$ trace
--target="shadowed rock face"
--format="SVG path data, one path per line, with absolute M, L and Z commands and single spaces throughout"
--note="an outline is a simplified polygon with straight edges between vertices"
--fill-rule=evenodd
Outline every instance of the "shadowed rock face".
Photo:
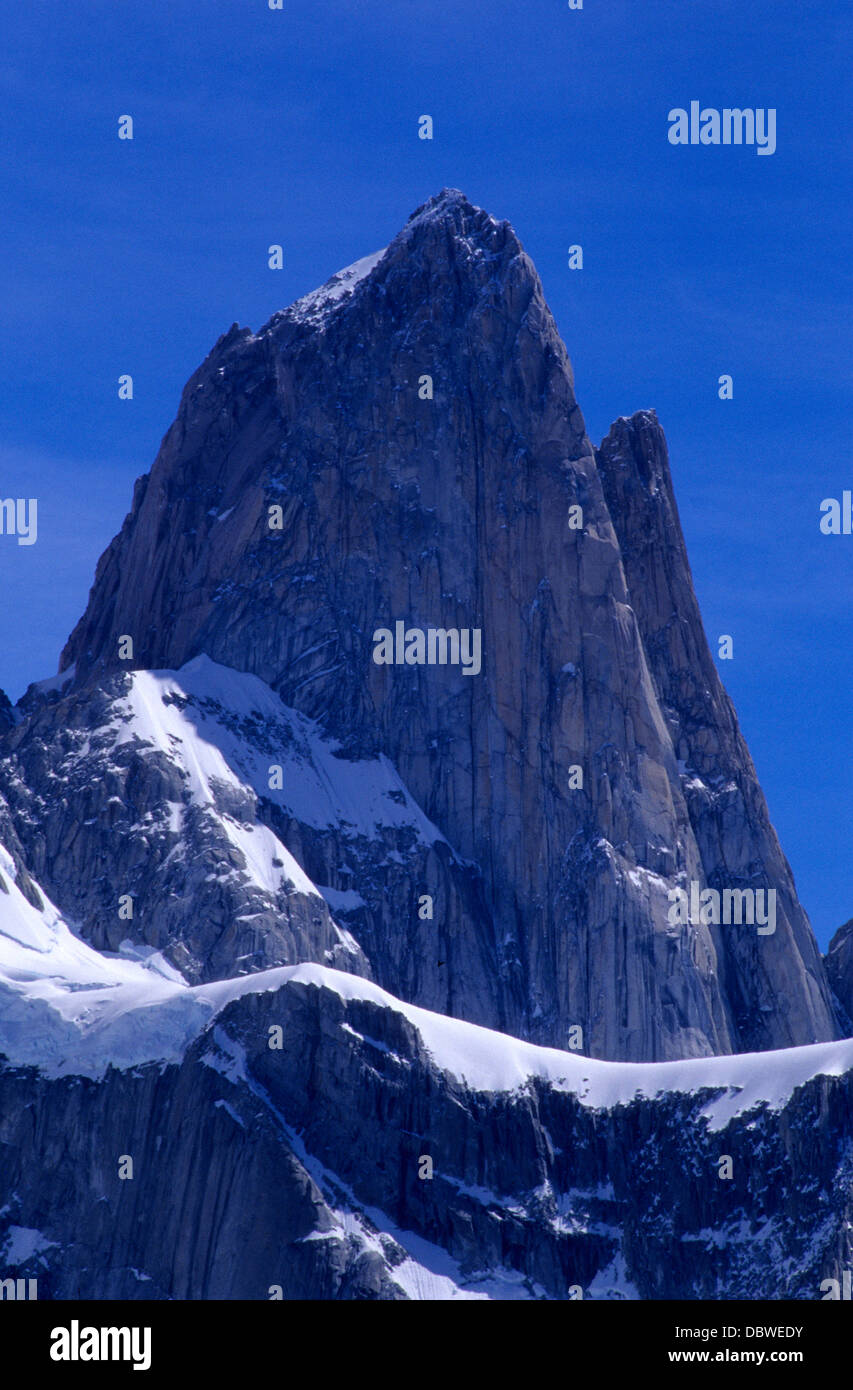
M 51 1080 L 29 1069 L 0 1068 L 0 1250 L 17 1227 L 36 1235 L 45 1251 L 0 1261 L 4 1277 L 38 1277 L 40 1299 L 266 1299 L 277 1285 L 286 1299 L 521 1298 L 679 1298 L 820 1299 L 826 1279 L 841 1280 L 852 1259 L 850 1157 L 853 1075 L 839 1050 L 840 1074 L 814 1076 L 789 1096 L 780 1110 L 752 1104 L 718 1128 L 709 1127 L 707 1110 L 720 1100 L 719 1084 L 643 1097 L 602 1110 L 540 1076 L 509 1094 L 480 1091 L 437 1068 L 416 1028 L 397 1009 L 341 996 L 330 988 L 296 982 L 237 1000 L 192 1044 L 181 1063 L 109 1071 L 101 1081 L 72 1075 Z M 117 1178 L 117 1155 L 133 1157 L 133 1181 Z M 732 1181 L 718 1180 L 721 1150 L 733 1160 Z M 270 1025 L 282 1029 L 281 1051 L 267 1046 Z M 433 1159 L 432 1177 L 422 1178 L 422 1157 Z
M 826 972 L 830 985 L 847 1016 L 848 1020 L 853 1019 L 853 918 L 837 930 L 830 942 L 825 959 Z
M 738 1051 L 759 1050 L 803 1041 L 798 1031 L 802 1016 L 833 1018 L 833 1005 L 809 921 L 798 901 L 791 871 L 774 831 L 751 758 L 731 702 L 720 681 L 704 633 L 675 501 L 665 439 L 654 412 L 641 412 L 630 419 L 618 419 L 596 453 L 600 477 L 619 541 L 622 561 L 657 698 L 681 771 L 681 785 L 702 866 L 704 883 L 717 889 L 765 886 L 777 890 L 776 932 L 765 937 L 729 925 L 712 929 L 718 973 Z
M 118 667 L 119 637 L 132 635 L 136 667 L 176 669 L 197 656 L 258 677 L 338 743 L 341 761 L 384 757 L 449 847 L 445 864 L 414 859 L 396 879 L 370 879 L 339 826 L 317 833 L 256 788 L 254 811 L 304 866 L 309 853 L 331 887 L 361 894 L 366 912 L 347 923 L 361 950 L 349 963 L 405 998 L 560 1047 L 578 1023 L 591 1056 L 654 1060 L 832 1039 L 838 1030 L 823 969 L 732 710 L 707 650 L 675 508 L 661 430 L 650 412 L 617 423 L 596 455 L 586 435 L 568 360 L 533 266 L 512 230 L 448 190 L 418 210 L 384 253 L 274 316 L 258 334 L 233 326 L 191 379 L 150 475 L 138 481 L 129 518 L 99 563 L 88 607 L 63 653 L 61 669 L 76 668 L 65 694 L 34 698 L 28 722 L 8 733 L 7 793 L 18 834 L 47 889 L 97 940 L 99 903 L 71 882 L 108 855 L 107 901 L 118 895 L 131 858 L 138 857 L 139 816 L 107 842 L 94 804 L 76 862 L 57 825 L 68 809 L 48 784 L 71 708 L 78 726 Z M 668 889 L 694 881 L 715 888 L 776 888 L 777 933 L 761 937 L 749 926 L 670 925 Z M 372 634 L 400 619 L 408 626 L 482 630 L 482 672 L 465 676 L 460 666 L 375 665 Z M 274 901 L 264 940 L 240 938 L 241 969 L 327 955 L 335 946 L 327 913 L 294 903 L 285 930 L 276 930 Z M 223 958 L 222 902 L 213 927 L 202 919 L 178 964 L 195 979 L 234 971 Z M 445 885 L 454 930 L 437 920 L 432 938 L 413 925 L 425 874 Z M 163 879 L 146 884 L 145 940 L 167 950 L 176 908 L 160 894 Z M 82 739 L 65 773 L 97 803 L 107 755 Z M 140 811 L 154 813 L 167 793 L 140 776 Z M 583 508 L 583 530 L 568 527 L 571 506 Z M 282 528 L 269 527 L 271 506 L 282 508 Z M 418 390 L 423 376 L 433 377 L 433 399 Z

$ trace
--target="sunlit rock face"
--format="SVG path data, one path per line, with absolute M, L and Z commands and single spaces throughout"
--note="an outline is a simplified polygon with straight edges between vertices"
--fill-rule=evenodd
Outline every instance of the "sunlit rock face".
M 447 189 L 418 210 L 385 251 L 357 263 L 253 332 L 233 326 L 191 379 L 150 474 L 138 482 L 127 521 L 100 561 L 89 603 L 61 658 L 68 680 L 31 693 L 3 739 L 0 781 L 29 867 L 89 942 L 114 951 L 126 939 L 157 950 L 192 983 L 308 960 L 367 976 L 406 1000 L 522 1037 L 604 1058 L 654 1061 L 831 1040 L 839 1029 L 823 968 L 734 715 L 707 648 L 679 526 L 662 433 L 652 411 L 618 421 L 597 452 L 586 435 L 568 359 L 533 266 L 512 229 Z M 672 892 L 694 882 L 706 888 L 774 890 L 775 930 L 672 919 Z M 479 670 L 451 661 L 376 662 L 375 632 L 405 630 L 479 633 Z

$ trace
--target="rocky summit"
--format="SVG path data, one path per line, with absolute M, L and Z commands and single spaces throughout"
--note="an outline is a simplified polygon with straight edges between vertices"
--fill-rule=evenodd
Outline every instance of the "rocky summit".
M 39 1279 L 44 1296 L 98 1298 L 336 1298 L 815 1297 L 850 1264 L 850 932 L 830 956 L 828 978 L 701 624 L 660 424 L 651 409 L 618 419 L 597 449 L 587 436 L 566 354 L 534 267 L 511 228 L 447 189 L 418 209 L 386 249 L 356 262 L 253 332 L 234 324 L 191 378 L 150 473 L 138 480 L 127 520 L 100 560 L 87 607 L 62 653 L 59 672 L 0 710 L 0 1274 Z

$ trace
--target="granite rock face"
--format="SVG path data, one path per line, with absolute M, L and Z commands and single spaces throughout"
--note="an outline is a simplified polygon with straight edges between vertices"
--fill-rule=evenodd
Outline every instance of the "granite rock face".
M 838 1028 L 823 969 L 736 722 L 709 655 L 690 578 L 658 425 L 648 412 L 617 424 L 597 454 L 586 435 L 568 360 L 533 267 L 513 231 L 448 190 L 419 209 L 392 244 L 274 317 L 257 333 L 232 327 L 190 381 L 151 473 L 137 483 L 131 514 L 100 562 L 88 607 L 61 658 L 68 681 L 12 733 L 11 802 L 32 863 L 60 904 L 94 941 L 109 939 L 89 869 L 106 852 L 127 883 L 139 822 L 124 823 L 125 783 L 114 788 L 116 826 L 107 851 L 78 793 L 73 804 L 83 870 L 61 849 L 69 807 L 38 779 L 74 726 L 100 722 L 111 681 L 129 667 L 175 670 L 200 657 L 258 678 L 338 744 L 339 761 L 386 757 L 412 800 L 453 850 L 444 866 L 415 864 L 395 884 L 386 880 L 353 932 L 375 978 L 403 997 L 561 1047 L 578 1024 L 592 1056 L 656 1059 L 831 1039 Z M 263 921 L 267 944 L 232 936 L 230 902 L 219 904 L 177 963 L 192 979 L 226 971 L 239 953 L 242 969 L 313 957 L 334 949 L 326 926 L 309 946 L 305 928 Z M 778 930 L 670 924 L 669 889 L 696 881 L 703 887 L 776 889 Z M 482 671 L 470 675 L 459 665 L 378 665 L 373 659 L 374 631 L 406 627 L 481 630 Z M 290 853 L 323 859 L 324 882 L 371 900 L 338 835 L 326 833 L 323 847 L 292 818 L 276 828 Z M 89 785 L 90 814 L 106 775 L 102 752 L 89 740 L 85 767 L 70 749 L 69 775 Z M 174 909 L 153 896 L 146 907 L 146 940 L 163 946 L 176 936 Z M 417 922 L 417 903 L 439 883 L 445 901 L 430 938 Z M 153 817 L 174 792 L 149 785 L 140 803 Z M 133 662 L 118 655 L 125 636 L 133 637 Z M 582 528 L 570 526 L 570 507 L 582 508 Z
M 830 942 L 824 961 L 827 975 L 830 985 L 848 1020 L 853 1019 L 853 918 L 837 930 Z M 849 1027 L 844 1033 L 849 1033 Z
M 741 1058 L 726 1081 L 698 1070 L 691 1086 L 660 1074 L 661 1092 L 601 1105 L 584 1077 L 584 1059 L 549 1052 L 528 1062 L 512 1040 L 457 1024 L 455 1075 L 440 1044 L 440 1017 L 413 1021 L 389 999 L 345 997 L 330 970 L 319 980 L 299 979 L 233 1000 L 176 1062 L 108 1071 L 104 1077 L 46 1076 L 14 1065 L 0 1075 L 0 1277 L 37 1279 L 40 1298 L 205 1299 L 453 1299 L 820 1298 L 851 1267 L 853 1050 L 815 1061 L 785 1098 L 731 1100 L 755 1072 L 755 1058 Z M 518 1084 L 509 1090 L 497 1073 L 512 1055 Z M 119 1178 L 119 1162 L 133 1161 L 132 1180 Z M 720 1178 L 720 1154 L 731 1160 L 731 1177 Z M 281 1048 L 269 1048 L 270 1029 L 281 1029 Z M 631 1089 L 658 1085 L 631 1073 Z M 779 1070 L 791 1065 L 790 1051 L 776 1056 Z
M 596 454 L 600 477 L 618 536 L 623 565 L 657 699 L 678 763 L 682 791 L 706 886 L 718 889 L 774 888 L 776 893 L 776 931 L 766 937 L 728 925 L 712 928 L 718 978 L 727 1006 L 731 1033 L 741 1052 L 804 1042 L 799 1020 L 806 1016 L 829 1020 L 834 1008 L 811 926 L 798 900 L 791 871 L 769 819 L 766 803 L 733 707 L 721 683 L 704 634 L 674 496 L 664 436 L 653 411 L 615 422 Z
M 14 716 L 13 707 L 9 698 L 3 690 L 0 690 L 0 734 L 5 732 L 14 725 Z
M 844 927 L 822 963 L 730 702 L 706 644 L 677 513 L 663 432 L 651 410 L 618 420 L 597 451 L 587 438 L 567 357 L 533 266 L 511 229 L 448 189 L 418 210 L 386 250 L 353 265 L 254 332 L 233 326 L 191 379 L 150 474 L 137 482 L 129 517 L 99 563 L 88 606 L 62 654 L 59 676 L 32 686 L 15 710 L 0 697 L 0 1279 L 37 1277 L 41 1298 L 454 1298 L 816 1298 L 851 1265 L 851 1123 L 853 934 Z M 375 661 L 376 632 L 479 632 L 482 664 Z M 775 930 L 672 917 L 673 895 L 775 893 Z

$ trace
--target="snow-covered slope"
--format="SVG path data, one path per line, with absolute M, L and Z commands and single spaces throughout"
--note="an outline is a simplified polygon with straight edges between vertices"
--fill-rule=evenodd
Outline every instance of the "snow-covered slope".
M 316 722 L 286 706 L 260 678 L 219 665 L 202 654 L 177 671 L 133 671 L 129 696 L 116 704 L 113 722 L 115 745 L 138 740 L 160 750 L 178 765 L 192 798 L 202 805 L 215 804 L 217 788 L 224 785 L 241 792 L 248 787 L 306 825 L 321 829 L 344 827 L 367 837 L 375 837 L 385 828 L 407 828 L 426 845 L 444 838 L 421 812 L 386 757 L 349 761 L 338 757 L 338 741 L 323 736 Z M 297 867 L 291 866 L 302 891 L 316 891 Z M 282 787 L 272 786 L 270 772 L 273 766 L 282 767 Z
M 75 936 L 48 899 L 40 913 L 18 891 L 12 857 L 0 846 L 0 866 L 6 890 L 0 897 L 0 1051 L 14 1064 L 38 1066 L 46 1075 L 102 1075 L 108 1066 L 132 1066 L 151 1061 L 179 1061 L 188 1046 L 231 1001 L 250 995 L 309 984 L 335 993 L 342 1002 L 365 1001 L 400 1014 L 417 1030 L 436 1067 L 475 1092 L 515 1092 L 535 1077 L 577 1097 L 584 1106 L 600 1110 L 671 1092 L 720 1091 L 704 1112 L 712 1129 L 763 1104 L 778 1110 L 799 1086 L 818 1075 L 838 1076 L 853 1069 L 853 1039 L 779 1051 L 649 1064 L 606 1062 L 532 1044 L 402 1002 L 368 980 L 310 963 L 273 969 L 233 979 L 190 987 L 159 953 L 141 950 L 128 941 L 120 954 L 103 954 Z
M 382 258 L 388 248 L 386 247 L 361 259 L 337 272 L 324 284 L 297 300 L 285 313 L 300 322 L 308 320 L 316 323 L 329 311 L 350 295 L 360 281 L 366 278 Z
M 458 963 L 468 982 L 477 1021 L 495 1014 L 495 998 L 501 987 L 487 936 L 469 936 L 462 927 L 483 912 L 475 875 L 421 809 L 386 756 L 349 756 L 312 719 L 287 706 L 262 680 L 198 656 L 178 671 L 132 671 L 111 676 L 98 691 L 31 687 L 29 713 L 1 770 L 13 820 L 38 879 L 79 934 L 98 948 L 116 953 L 126 939 L 159 952 L 191 983 L 307 960 L 376 978 L 393 992 L 446 1012 L 455 1012 L 448 966 Z M 430 914 L 417 911 L 423 894 L 435 905 Z
M 3 853 L 0 899 L 0 1085 L 0 1253 L 9 1274 L 39 1276 L 41 1297 L 264 1297 L 278 1283 L 289 1297 L 456 1299 L 682 1297 L 812 1297 L 844 1257 L 835 1244 L 848 1208 L 853 1041 L 776 1052 L 655 1064 L 603 1062 L 529 1043 L 407 1004 L 365 979 L 309 963 L 191 987 L 157 957 L 106 956 L 75 937 L 50 903 L 35 910 L 17 889 L 11 857 Z M 134 1196 L 126 1198 L 114 1174 L 118 1154 L 134 1158 Z M 720 1183 L 716 1167 L 723 1147 L 734 1163 L 735 1184 Z M 98 1258 L 107 1228 L 114 1256 L 108 1265 Z M 140 1229 L 135 1211 L 161 1213 Z M 37 1247 L 16 1237 L 22 1228 L 38 1236 Z M 191 1238 L 206 1221 L 210 1241 Z

